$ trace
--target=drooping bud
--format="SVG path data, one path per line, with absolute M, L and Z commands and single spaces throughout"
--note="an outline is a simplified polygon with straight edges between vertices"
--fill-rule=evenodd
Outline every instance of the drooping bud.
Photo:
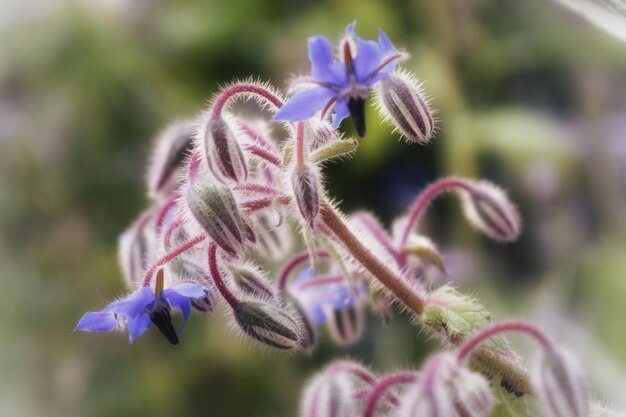
M 486 417 L 490 415 L 496 403 L 494 395 L 487 380 L 481 375 L 464 368 L 459 368 L 456 372 L 451 382 L 451 388 L 454 399 L 454 406 L 459 416 L 466 417 Z
M 180 256 L 166 265 L 169 276 L 172 276 L 175 282 L 205 282 L 211 278 L 208 272 L 195 262 Z M 189 299 L 193 307 L 199 311 L 208 313 L 212 312 L 217 304 L 217 298 L 215 292 L 207 288 L 204 289 L 205 297 L 197 298 L 191 298 Z
M 311 228 L 314 228 L 316 218 L 319 212 L 320 206 L 320 197 L 319 193 L 320 183 L 320 177 L 314 165 L 307 163 L 300 165 L 296 164 L 291 175 L 292 189 L 299 211 Z
M 357 342 L 361 337 L 365 328 L 363 307 L 362 303 L 357 301 L 345 308 L 337 309 L 329 308 L 330 311 L 327 312 L 327 323 L 330 334 L 334 342 L 340 346 L 350 346 Z
M 215 242 L 219 247 L 232 256 L 236 256 L 243 248 L 243 243 L 246 236 L 245 224 L 230 188 L 216 181 L 205 173 L 195 177 L 188 185 L 186 192 L 186 198 L 189 209 L 195 219 Z
M 454 356 L 448 353 L 437 353 L 426 362 L 421 378 L 415 386 L 407 391 L 403 397 L 397 415 L 399 417 L 447 417 L 455 415 L 454 405 L 452 394 L 448 387 L 449 379 L 454 371 L 456 362 Z
M 549 417 L 585 417 L 589 415 L 589 398 L 584 377 L 576 361 L 566 352 L 554 348 L 544 350 L 537 363 L 533 375 L 535 390 L 546 412 Z
M 123 274 L 129 288 L 135 288 L 137 284 L 142 282 L 144 273 L 148 267 L 157 243 L 152 211 L 146 212 L 125 231 L 118 237 L 118 257 L 122 268 Z
M 232 310 L 237 323 L 244 333 L 250 337 L 268 346 L 280 349 L 289 350 L 300 346 L 300 330 L 297 322 L 282 308 L 274 304 L 255 301 L 242 301 Z
M 426 263 L 434 266 L 442 273 L 447 273 L 446 268 L 442 258 L 435 244 L 427 237 L 414 234 L 410 236 L 406 245 L 403 249 L 403 252 L 407 255 L 416 257 L 421 263 Z
M 329 368 L 316 376 L 311 380 L 303 392 L 300 409 L 300 417 L 349 417 L 354 415 L 351 396 L 350 382 L 346 374 L 342 372 L 333 372 Z
M 210 113 L 203 124 L 203 129 L 201 133 L 201 139 L 203 140 L 205 152 L 209 166 L 216 177 L 221 180 L 225 177 L 238 182 L 245 181 L 248 175 L 248 171 L 246 161 L 234 130 L 223 116 L 214 117 Z
M 196 127 L 195 121 L 189 120 L 182 120 L 174 123 L 167 127 L 157 138 L 155 142 L 153 154 L 148 168 L 146 177 L 148 193 L 151 198 L 156 199 L 157 197 L 167 195 L 173 191 L 178 185 L 185 158 L 192 148 L 193 138 Z
M 313 151 L 310 156 L 311 160 L 316 164 L 327 160 L 349 156 L 353 152 L 356 150 L 358 143 L 355 139 L 346 139 L 344 140 L 338 140 L 325 143 Z
M 230 268 L 234 282 L 239 289 L 245 294 L 261 300 L 267 301 L 269 302 L 278 300 L 277 299 L 274 288 L 262 270 L 258 267 L 249 263 L 245 264 L 239 265 L 232 265 Z
M 317 345 L 318 337 L 317 329 L 310 318 L 308 316 L 304 307 L 297 297 L 293 297 L 290 293 L 285 293 L 286 300 L 292 308 L 293 313 L 297 316 L 297 321 L 301 324 L 300 345 L 301 349 L 308 351 L 312 350 Z
M 495 240 L 502 241 L 513 241 L 520 235 L 521 224 L 517 210 L 511 202 L 505 192 L 497 186 L 486 181 L 480 181 L 478 182 L 468 182 L 471 188 L 469 191 L 464 190 L 460 191 L 465 215 L 468 220 L 472 225 L 485 234 Z
M 201 298 L 190 298 L 191 303 L 194 308 L 200 312 L 209 313 L 213 312 L 217 303 L 217 298 L 215 292 L 207 288 L 204 289 L 205 296 Z
M 376 99 L 379 109 L 387 120 L 410 142 L 425 144 L 431 139 L 435 129 L 435 122 L 428 104 L 428 100 L 423 92 L 420 84 L 413 75 L 402 71 L 398 71 L 389 75 L 378 84 L 376 91 Z

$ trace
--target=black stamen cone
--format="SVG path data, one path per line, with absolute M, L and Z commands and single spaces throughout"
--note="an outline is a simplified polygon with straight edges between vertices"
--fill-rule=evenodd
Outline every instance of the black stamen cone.
M 365 137 L 366 130 L 365 127 L 365 99 L 361 98 L 357 98 L 348 100 L 348 106 L 355 128 L 357 132 L 360 137 Z
M 157 327 L 169 342 L 174 345 L 177 345 L 179 341 L 177 334 L 172 324 L 170 312 L 168 307 L 164 306 L 150 314 L 150 319 Z

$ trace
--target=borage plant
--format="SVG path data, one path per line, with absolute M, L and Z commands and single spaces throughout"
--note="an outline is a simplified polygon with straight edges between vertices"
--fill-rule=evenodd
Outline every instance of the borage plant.
M 344 138 L 336 128 L 350 115 L 360 136 L 365 136 L 365 103 L 372 92 L 382 114 L 408 142 L 425 143 L 434 135 L 435 118 L 417 78 L 397 65 L 409 56 L 396 48 L 381 30 L 377 42 L 359 38 L 350 24 L 336 52 L 327 37 L 313 36 L 307 42 L 312 75 L 294 79 L 288 100 L 265 82 L 237 82 L 221 90 L 201 118 L 176 123 L 159 136 L 146 180 L 152 204 L 120 238 L 119 253 L 130 294 L 98 312 L 87 312 L 75 328 L 82 331 L 127 330 L 131 342 L 154 324 L 169 342 L 176 345 L 192 310 L 210 313 L 223 298 L 240 332 L 253 340 L 276 349 L 314 350 L 320 326 L 326 325 L 337 343 L 345 345 L 356 342 L 363 331 L 363 312 L 368 307 L 387 319 L 395 303 L 411 315 L 414 322 L 442 341 L 443 349 L 431 355 L 420 369 L 400 370 L 387 375 L 378 374 L 355 362 L 334 362 L 310 380 L 302 395 L 301 417 L 397 416 L 402 417 L 458 417 L 547 415 L 555 417 L 584 417 L 608 412 L 590 405 L 584 380 L 574 360 L 537 328 L 523 322 L 492 323 L 492 316 L 481 304 L 450 286 L 434 287 L 426 281 L 429 268 L 446 269 L 434 243 L 416 230 L 420 219 L 435 197 L 451 190 L 460 197 L 466 219 L 479 231 L 498 241 L 514 241 L 521 231 L 518 213 L 503 190 L 489 182 L 447 177 L 428 186 L 388 231 L 371 213 L 342 214 L 325 191 L 322 166 L 327 162 L 354 154 L 358 141 Z M 529 372 L 499 333 L 514 330 L 533 337 L 539 347 L 537 366 Z M 285 129 L 287 140 L 276 140 L 269 122 L 247 120 L 231 111 L 234 100 L 252 98 L 273 115 L 272 122 Z M 172 322 L 172 309 L 182 312 L 183 324 L 177 329 Z

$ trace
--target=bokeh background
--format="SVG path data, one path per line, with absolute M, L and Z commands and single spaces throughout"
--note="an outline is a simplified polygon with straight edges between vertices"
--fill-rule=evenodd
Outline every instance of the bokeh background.
M 282 88 L 290 74 L 307 72 L 306 37 L 316 33 L 338 38 L 346 24 L 356 19 L 359 34 L 372 39 L 379 27 L 414 56 L 406 65 L 422 79 L 440 113 L 439 136 L 427 147 L 400 143 L 370 107 L 368 134 L 354 160 L 328 168 L 329 188 L 347 211 L 362 207 L 376 211 L 386 223 L 402 212 L 418 190 L 441 175 L 484 177 L 508 189 L 524 217 L 524 233 L 517 243 L 501 246 L 477 236 L 463 220 L 456 200 L 451 195 L 436 202 L 421 227 L 439 243 L 452 272 L 445 278 L 475 295 L 500 317 L 522 317 L 537 321 L 581 356 L 597 397 L 626 408 L 626 117 L 626 45 L 555 2 L 543 0 L 509 0 L 295 1 L 291 0 L 97 1 L 0 0 L 0 412 L 1 416 L 296 416 L 298 393 L 306 378 L 333 357 L 356 357 L 383 371 L 418 363 L 433 345 L 400 315 L 386 329 L 371 315 L 363 341 L 350 349 L 335 348 L 326 337 L 315 354 L 281 354 L 252 346 L 229 332 L 223 315 L 192 318 L 180 347 L 169 346 L 156 331 L 129 345 L 124 335 L 73 333 L 73 328 L 84 311 L 98 309 L 125 290 L 116 256 L 116 237 L 146 205 L 142 176 L 152 138 L 171 120 L 196 114 L 221 84 L 251 75 L 269 80 Z

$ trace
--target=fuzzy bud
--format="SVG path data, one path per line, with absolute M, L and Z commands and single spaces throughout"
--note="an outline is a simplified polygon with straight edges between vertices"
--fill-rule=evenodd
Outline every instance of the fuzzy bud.
M 219 179 L 225 177 L 233 180 L 237 182 L 245 181 L 248 175 L 248 171 L 246 161 L 234 130 L 223 117 L 212 117 L 212 114 L 204 125 L 204 129 L 201 133 L 209 166 L 214 174 Z
M 332 338 L 338 346 L 350 346 L 357 342 L 362 336 L 364 329 L 364 316 L 362 303 L 356 302 L 349 307 L 341 309 L 332 309 L 327 313 L 328 319 L 327 324 Z
M 496 401 L 488 381 L 481 375 L 464 368 L 459 368 L 451 381 L 451 388 L 454 398 L 454 406 L 459 416 L 466 417 L 486 417 L 490 415 L 495 405 Z
M 376 97 L 379 108 L 387 120 L 410 142 L 425 144 L 431 139 L 435 128 L 434 120 L 427 99 L 415 77 L 405 72 L 396 72 L 389 75 L 378 84 L 376 92 Z
M 237 323 L 244 333 L 250 337 L 268 346 L 280 349 L 289 350 L 300 346 L 300 330 L 297 322 L 283 309 L 273 304 L 255 301 L 242 301 L 232 310 Z
M 319 193 L 320 183 L 320 177 L 313 164 L 305 163 L 304 165 L 295 165 L 291 178 L 293 192 L 299 211 L 311 228 L 314 228 L 316 218 L 319 212 L 320 206 L 320 197 Z
M 277 298 L 273 287 L 268 279 L 262 271 L 258 267 L 248 264 L 236 265 L 230 267 L 234 283 L 244 294 L 266 301 L 275 301 Z
M 498 187 L 486 181 L 480 181 L 478 182 L 469 182 L 471 189 L 470 191 L 461 191 L 461 195 L 465 216 L 472 225 L 485 234 L 495 240 L 502 241 L 513 241 L 520 235 L 521 224 L 517 210 L 511 202 L 504 191 Z
M 353 416 L 350 381 L 345 373 L 339 372 L 333 372 L 329 369 L 313 378 L 305 389 L 303 393 L 300 410 L 300 417 L 349 417 Z
M 196 126 L 194 122 L 190 120 L 185 120 L 174 123 L 169 126 L 157 137 L 152 158 L 148 168 L 146 177 L 148 192 L 149 196 L 154 199 L 171 193 L 178 185 L 184 161 L 187 154 L 192 148 L 193 138 Z
M 135 288 L 136 285 L 142 282 L 144 272 L 149 266 L 150 260 L 156 247 L 157 242 L 153 219 L 150 212 L 145 212 L 138 220 L 119 236 L 118 241 L 118 257 L 122 268 L 123 274 L 129 288 Z
M 589 400 L 585 380 L 577 363 L 568 353 L 553 348 L 544 350 L 540 357 L 533 374 L 535 390 L 546 412 L 549 417 L 585 417 L 589 415 Z
M 195 219 L 219 247 L 232 256 L 237 255 L 243 248 L 243 243 L 246 236 L 245 224 L 232 193 L 228 187 L 216 181 L 206 174 L 194 178 L 189 184 L 186 194 L 187 205 Z
M 448 353 L 439 353 L 431 357 L 425 365 L 421 378 L 417 384 L 406 392 L 401 401 L 397 417 L 449 417 L 455 415 L 454 405 L 452 394 L 448 387 L 448 383 L 456 362 L 454 357 Z
M 290 293 L 286 293 L 285 296 L 294 313 L 297 317 L 300 324 L 301 322 L 300 348 L 306 351 L 312 351 L 317 344 L 318 338 L 317 329 L 310 318 L 308 316 L 304 307 L 297 297 L 293 297 Z

